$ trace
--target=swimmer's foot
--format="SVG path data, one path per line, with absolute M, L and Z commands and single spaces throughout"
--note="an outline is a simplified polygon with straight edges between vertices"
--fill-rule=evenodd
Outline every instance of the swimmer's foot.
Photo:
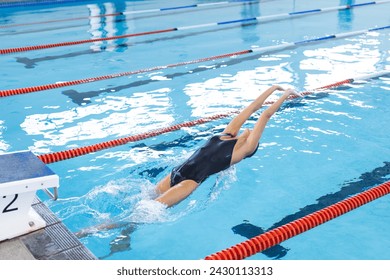
M 86 237 L 95 233 L 99 231 L 97 229 L 87 228 L 88 229 L 84 229 L 74 233 L 77 238 L 81 238 Z

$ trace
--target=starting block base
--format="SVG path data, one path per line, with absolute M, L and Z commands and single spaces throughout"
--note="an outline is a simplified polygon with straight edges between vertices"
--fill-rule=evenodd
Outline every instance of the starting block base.
M 59 185 L 59 177 L 37 157 L 29 151 L 22 152 L 10 153 L 0 155 L 0 226 L 2 230 L 0 232 L 0 241 L 12 238 L 37 230 L 46 226 L 45 222 L 35 211 L 31 206 L 37 190 L 43 190 L 47 191 L 48 187 L 57 189 Z

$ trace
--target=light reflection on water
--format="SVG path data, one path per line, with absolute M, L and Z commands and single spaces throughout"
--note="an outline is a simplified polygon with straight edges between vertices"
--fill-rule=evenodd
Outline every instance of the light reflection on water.
M 113 96 L 105 98 L 103 104 L 95 104 L 71 109 L 66 111 L 43 114 L 35 114 L 27 116 L 21 126 L 29 135 L 38 135 L 44 138 L 44 140 L 37 140 L 30 149 L 38 153 L 43 153 L 49 151 L 47 147 L 64 146 L 74 142 L 89 139 L 101 139 L 114 136 L 119 137 L 124 136 L 128 136 L 130 132 L 134 134 L 151 130 L 157 127 L 166 126 L 173 121 L 172 115 L 167 114 L 171 105 L 167 93 L 170 90 L 162 89 L 153 92 L 143 93 L 136 93 L 131 97 L 127 97 Z
M 220 113 L 227 110 L 225 108 L 233 108 L 239 105 L 239 108 L 247 105 L 251 102 L 263 91 L 273 84 L 283 81 L 283 85 L 293 82 L 293 74 L 286 69 L 286 63 L 281 63 L 280 65 L 272 66 L 257 67 L 253 70 L 246 70 L 240 71 L 233 75 L 222 74 L 220 77 L 212 78 L 200 83 L 190 83 L 186 85 L 185 92 L 190 98 L 188 104 L 192 109 L 192 114 L 197 117 L 210 115 Z
M 302 59 L 300 63 L 300 69 L 305 72 L 309 72 L 306 76 L 306 84 L 308 88 L 314 88 L 329 83 L 336 80 L 340 80 L 370 73 L 377 71 L 377 64 L 381 61 L 383 54 L 376 46 L 381 44 L 377 32 L 372 32 L 365 36 L 361 36 L 358 38 L 350 38 L 345 40 L 351 43 L 340 44 L 334 47 L 310 49 L 304 52 L 305 58 Z

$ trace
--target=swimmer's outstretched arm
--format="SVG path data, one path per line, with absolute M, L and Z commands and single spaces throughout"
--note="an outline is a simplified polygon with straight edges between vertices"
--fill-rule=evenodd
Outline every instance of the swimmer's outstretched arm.
M 233 151 L 232 158 L 232 163 L 234 164 L 240 161 L 248 155 L 253 153 L 257 147 L 260 139 L 265 128 L 269 120 L 272 116 L 281 106 L 286 99 L 291 95 L 296 95 L 302 97 L 292 89 L 288 89 L 284 91 L 282 96 L 269 107 L 263 111 L 259 118 L 256 122 L 252 131 L 248 129 L 243 132 L 242 136 L 245 137 L 245 141 L 238 149 Z M 256 109 L 258 107 L 252 106 Z M 264 97 L 263 95 L 259 97 Z
M 238 114 L 227 126 L 223 132 L 224 133 L 229 133 L 235 136 L 237 135 L 242 126 L 249 117 L 255 112 L 260 109 L 265 101 L 271 94 L 277 90 L 281 91 L 285 91 L 284 90 L 281 86 L 277 85 L 273 85 L 265 91 L 258 97 L 249 105 Z
M 282 96 L 269 107 L 265 110 L 262 113 L 256 123 L 253 129 L 247 139 L 247 142 L 248 146 L 255 147 L 259 141 L 265 128 L 267 123 L 269 120 L 281 106 L 286 99 L 291 95 L 295 95 L 299 97 L 301 97 L 301 95 L 294 90 L 292 89 L 288 89 L 286 90 L 285 90 Z

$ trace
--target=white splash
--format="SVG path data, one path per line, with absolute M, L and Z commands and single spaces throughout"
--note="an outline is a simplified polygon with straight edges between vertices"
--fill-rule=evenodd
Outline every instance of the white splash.
M 139 224 L 150 223 L 157 223 L 166 222 L 172 220 L 172 218 L 167 210 L 166 206 L 154 200 L 147 200 L 145 199 L 138 202 L 133 209 L 133 210 L 129 217 L 128 221 Z

